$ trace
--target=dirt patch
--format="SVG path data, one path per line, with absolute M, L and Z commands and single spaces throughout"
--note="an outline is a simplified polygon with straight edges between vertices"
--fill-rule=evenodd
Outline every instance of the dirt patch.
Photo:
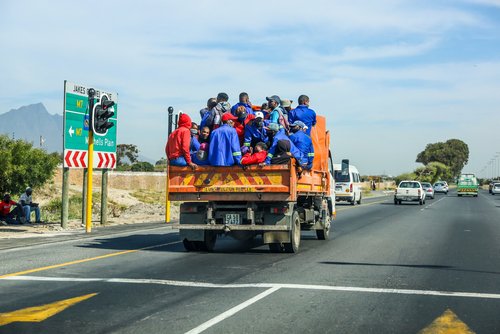
M 109 172 L 108 177 L 107 225 L 135 224 L 165 221 L 165 174 L 159 173 Z M 66 229 L 62 229 L 60 216 L 62 193 L 62 171 L 58 170 L 52 181 L 39 189 L 34 189 L 32 201 L 40 203 L 43 224 L 33 224 L 0 226 L 0 238 L 20 238 L 69 234 L 85 230 L 83 225 L 81 216 L 83 209 L 82 194 L 84 177 L 82 170 L 70 170 L 69 188 L 70 204 L 70 218 Z M 93 177 L 93 193 L 92 220 L 94 226 L 100 226 L 101 172 L 94 172 Z M 179 216 L 179 203 L 171 202 L 171 220 L 177 220 Z M 19 196 L 14 195 L 13 199 L 17 201 Z

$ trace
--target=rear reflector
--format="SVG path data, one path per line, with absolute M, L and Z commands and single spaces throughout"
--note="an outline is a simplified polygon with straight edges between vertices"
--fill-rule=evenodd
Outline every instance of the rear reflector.
M 288 212 L 288 207 L 272 207 L 270 210 L 271 213 L 274 214 L 284 214 Z
M 197 213 L 198 211 L 198 207 L 196 206 L 181 206 L 180 211 L 182 213 Z

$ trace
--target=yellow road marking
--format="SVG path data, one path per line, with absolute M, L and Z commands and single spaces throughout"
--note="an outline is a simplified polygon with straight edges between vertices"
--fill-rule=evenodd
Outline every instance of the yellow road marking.
M 14 322 L 40 322 L 61 312 L 67 308 L 92 297 L 98 294 L 96 293 L 92 293 L 82 296 L 63 300 L 49 304 L 27 308 L 7 313 L 0 313 L 0 327 Z
M 103 259 L 120 255 L 127 254 L 149 249 L 170 245 L 180 243 L 179 241 L 174 242 L 152 246 L 136 249 L 117 252 L 99 256 L 72 261 L 59 264 L 36 268 L 19 272 L 2 275 L 1 274 L 0 279 L 7 277 L 23 275 L 47 270 L 82 263 Z
M 419 334 L 474 334 L 474 332 L 463 322 L 458 318 L 456 314 L 449 309 L 447 309 L 441 316 L 436 319 L 428 326 L 419 332 Z
M 386 199 L 387 200 L 373 202 L 371 203 L 362 204 L 358 206 L 353 206 L 344 208 L 336 209 L 336 211 L 342 211 L 349 210 L 362 207 L 368 206 L 385 202 L 388 200 Z

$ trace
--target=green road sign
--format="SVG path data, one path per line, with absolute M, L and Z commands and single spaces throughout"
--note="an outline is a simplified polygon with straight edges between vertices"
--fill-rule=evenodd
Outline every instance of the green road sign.
M 88 98 L 87 89 L 92 88 L 96 89 L 95 104 L 99 101 L 101 94 L 106 94 L 108 98 L 115 102 L 114 109 L 115 115 L 109 120 L 116 125 L 109 129 L 105 136 L 94 136 L 94 168 L 115 168 L 116 164 L 116 139 L 117 127 L 118 107 L 117 94 L 109 92 L 92 87 L 88 87 L 65 81 L 64 92 L 64 167 L 75 168 L 87 168 L 87 162 L 88 137 L 89 121 L 89 116 L 92 111 L 88 111 Z

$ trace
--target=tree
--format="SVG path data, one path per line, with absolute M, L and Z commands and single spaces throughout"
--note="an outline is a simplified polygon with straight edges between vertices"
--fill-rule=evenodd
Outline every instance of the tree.
M 60 159 L 58 152 L 49 154 L 41 149 L 33 148 L 33 145 L 23 140 L 14 140 L 5 135 L 0 135 L 0 193 L 9 192 L 15 194 L 19 194 L 23 192 L 26 187 L 40 187 L 53 177 L 56 168 Z
M 168 163 L 167 162 L 166 158 L 162 157 L 164 158 L 159 159 L 161 160 L 156 161 L 155 165 L 158 166 L 164 166 Z
M 432 162 L 440 162 L 449 167 L 451 172 L 451 177 L 458 177 L 469 158 L 469 152 L 468 145 L 462 141 L 457 139 L 450 139 L 450 140 L 427 145 L 424 151 L 420 152 L 417 156 L 416 161 L 427 165 Z
M 147 162 L 137 162 L 131 166 L 131 171 L 137 171 L 152 172 L 154 171 L 154 167 L 151 163 Z
M 138 155 L 139 151 L 136 145 L 132 144 L 118 144 L 117 147 L 117 166 L 121 166 L 126 164 L 128 164 L 124 161 L 126 157 L 128 161 L 132 164 L 136 163 L 138 160 Z

